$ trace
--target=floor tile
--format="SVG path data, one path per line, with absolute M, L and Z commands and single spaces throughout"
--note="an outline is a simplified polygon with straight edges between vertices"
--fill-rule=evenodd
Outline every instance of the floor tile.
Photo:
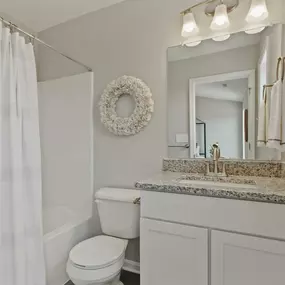
M 125 271 L 122 271 L 121 277 L 121 281 L 122 281 L 124 285 L 140 285 L 140 275 Z M 69 282 L 64 285 L 73 285 L 73 284 L 70 280 Z

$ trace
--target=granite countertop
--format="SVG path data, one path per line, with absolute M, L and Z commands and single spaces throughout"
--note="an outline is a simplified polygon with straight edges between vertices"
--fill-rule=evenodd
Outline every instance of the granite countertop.
M 204 180 L 208 178 L 204 176 L 205 175 L 176 172 L 163 171 L 152 178 L 142 181 L 136 182 L 135 187 L 144 190 L 171 193 L 221 198 L 244 200 L 259 202 L 273 203 L 280 204 L 285 204 L 285 178 L 257 177 L 252 176 L 248 177 L 244 176 L 229 176 L 228 179 L 232 180 L 247 180 L 248 185 L 240 185 L 239 188 L 221 186 L 221 182 L 219 186 L 211 185 L 195 185 L 195 181 L 188 182 L 187 184 L 179 182 L 180 179 L 184 177 L 190 176 L 196 180 Z M 252 187 L 252 181 L 257 186 Z

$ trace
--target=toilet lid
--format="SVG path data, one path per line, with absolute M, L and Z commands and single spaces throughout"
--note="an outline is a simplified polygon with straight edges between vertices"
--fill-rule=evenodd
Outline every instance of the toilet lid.
M 125 241 L 121 239 L 116 238 L 107 236 L 96 236 L 96 237 L 86 240 L 82 242 L 77 245 L 70 251 L 69 258 L 72 263 L 76 266 L 82 267 L 88 269 L 97 269 L 106 267 L 114 263 L 121 258 L 125 251 Z

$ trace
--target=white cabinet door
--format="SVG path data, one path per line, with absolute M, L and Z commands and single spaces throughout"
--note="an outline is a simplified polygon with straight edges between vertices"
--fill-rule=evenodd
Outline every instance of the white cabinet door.
M 145 219 L 141 219 L 141 248 L 140 252 L 141 258 L 141 285 L 208 285 L 208 230 L 204 229 L 177 224 Z
M 285 242 L 277 241 L 255 237 L 229 233 L 218 231 L 212 231 L 211 238 L 211 285 L 285 285 Z

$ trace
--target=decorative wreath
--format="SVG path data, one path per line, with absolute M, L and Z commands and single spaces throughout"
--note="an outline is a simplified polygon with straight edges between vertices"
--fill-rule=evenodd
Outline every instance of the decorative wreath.
M 104 91 L 99 104 L 100 108 L 101 121 L 110 132 L 120 136 L 128 136 L 137 134 L 144 128 L 146 127 L 151 119 L 152 114 L 154 110 L 154 102 L 152 98 L 152 94 L 150 88 L 140 79 L 130 76 L 123 76 L 111 82 Z M 129 95 L 134 98 L 136 105 L 133 114 L 128 118 L 119 117 L 116 112 L 116 104 L 121 95 Z

